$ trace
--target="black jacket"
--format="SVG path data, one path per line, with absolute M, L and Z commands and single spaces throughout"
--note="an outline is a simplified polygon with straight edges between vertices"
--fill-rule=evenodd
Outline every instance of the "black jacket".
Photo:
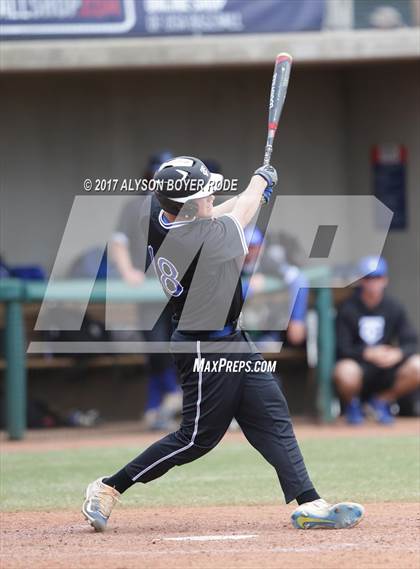
M 337 355 L 339 359 L 350 358 L 361 362 L 364 349 L 368 346 L 383 344 L 399 346 L 406 357 L 414 354 L 417 350 L 417 334 L 408 319 L 404 309 L 398 301 L 386 295 L 379 305 L 371 309 L 364 305 L 360 297 L 360 291 L 356 290 L 352 297 L 347 300 L 339 307 L 337 317 Z

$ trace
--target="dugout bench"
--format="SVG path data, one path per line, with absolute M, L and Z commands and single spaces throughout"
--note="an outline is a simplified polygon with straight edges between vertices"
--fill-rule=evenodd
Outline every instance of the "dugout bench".
M 26 334 L 23 315 L 23 304 L 42 302 L 47 290 L 47 283 L 38 281 L 25 281 L 18 279 L 0 279 L 0 301 L 4 306 L 5 332 L 5 396 L 6 430 L 10 439 L 15 440 L 23 439 L 26 427 L 26 390 L 28 357 L 27 359 Z M 321 267 L 304 270 L 314 294 L 315 298 L 314 306 L 318 316 L 317 333 L 318 354 L 316 370 L 317 398 L 317 408 L 320 418 L 325 422 L 330 422 L 332 418 L 331 406 L 332 400 L 331 376 L 335 358 L 335 340 L 333 307 L 331 289 L 327 287 L 329 280 L 329 270 Z M 106 299 L 113 303 L 140 303 L 155 302 L 161 299 L 161 291 L 153 280 L 145 281 L 140 289 L 136 289 L 120 281 L 97 281 L 92 289 L 92 282 L 87 280 L 64 280 L 56 283 L 48 292 L 48 300 L 59 302 L 80 302 L 88 297 L 90 303 L 105 303 Z M 108 365 L 112 362 L 121 365 L 131 365 L 145 360 L 140 356 L 131 354 L 100 355 L 90 362 L 90 366 Z M 55 362 L 30 356 L 30 366 L 34 368 L 69 366 L 72 358 L 54 358 Z M 263 294 L 285 291 L 286 285 L 278 279 L 270 279 Z

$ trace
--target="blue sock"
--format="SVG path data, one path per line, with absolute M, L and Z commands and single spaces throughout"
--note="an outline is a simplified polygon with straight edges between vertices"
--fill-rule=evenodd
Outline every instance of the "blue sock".
M 165 393 L 174 393 L 179 391 L 179 387 L 177 379 L 177 375 L 175 369 L 171 367 L 165 370 L 162 375 L 162 380 L 163 388 Z
M 161 389 L 161 381 L 158 375 L 151 375 L 149 379 L 147 393 L 147 399 L 145 409 L 147 411 L 159 408 L 162 400 Z

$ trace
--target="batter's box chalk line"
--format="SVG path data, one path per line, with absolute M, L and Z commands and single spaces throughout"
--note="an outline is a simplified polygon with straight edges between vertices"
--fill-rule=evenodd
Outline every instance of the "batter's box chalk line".
M 256 534 L 241 534 L 237 535 L 219 535 L 197 536 L 190 536 L 170 537 L 166 537 L 162 539 L 165 541 L 211 541 L 234 540 L 238 540 L 253 539 L 259 536 Z

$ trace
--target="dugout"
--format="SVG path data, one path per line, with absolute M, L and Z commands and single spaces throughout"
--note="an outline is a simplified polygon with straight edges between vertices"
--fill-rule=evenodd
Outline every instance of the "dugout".
M 139 178 L 150 154 L 163 148 L 214 158 L 221 163 L 225 175 L 245 184 L 255 164 L 259 163 L 264 142 L 267 100 L 272 68 L 271 54 L 282 48 L 296 54 L 292 78 L 273 156 L 281 171 L 282 193 L 296 195 L 372 194 L 371 145 L 387 143 L 404 144 L 408 152 L 406 192 L 408 214 L 406 228 L 389 232 L 384 252 L 390 263 L 391 289 L 411 312 L 417 304 L 418 272 L 414 263 L 419 210 L 418 195 L 420 140 L 420 61 L 419 30 L 403 30 L 287 35 L 240 43 L 237 38 L 194 38 L 187 53 L 187 41 L 169 43 L 165 37 L 153 52 L 151 47 L 134 63 L 133 52 L 141 53 L 145 40 L 131 40 L 131 46 L 111 45 L 98 41 L 93 45 L 78 39 L 75 45 L 63 42 L 35 45 L 2 44 L 1 134 L 2 178 L 2 252 L 6 259 L 16 264 L 35 263 L 51 270 L 74 197 L 84 194 L 82 186 L 84 178 Z M 150 54 L 170 54 L 168 64 L 158 67 Z

